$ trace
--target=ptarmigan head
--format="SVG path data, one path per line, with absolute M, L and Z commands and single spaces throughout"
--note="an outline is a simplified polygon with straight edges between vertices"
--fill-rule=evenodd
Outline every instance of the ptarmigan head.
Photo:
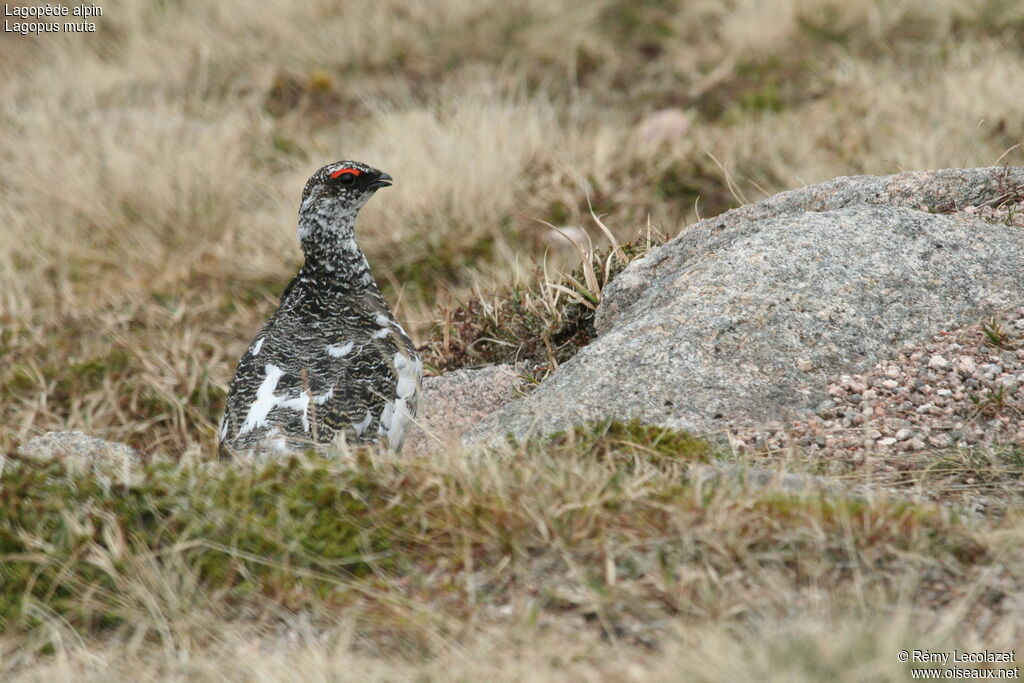
M 314 218 L 321 222 L 351 225 L 358 211 L 379 188 L 391 186 L 393 180 L 390 175 L 360 162 L 344 160 L 332 163 L 322 167 L 308 179 L 303 192 L 299 218 L 305 217 Z M 303 227 L 300 219 L 300 238 L 304 238 Z

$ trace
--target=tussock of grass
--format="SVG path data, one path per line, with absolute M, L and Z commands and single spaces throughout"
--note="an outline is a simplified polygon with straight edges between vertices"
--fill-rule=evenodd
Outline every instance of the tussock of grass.
M 557 433 L 546 440 L 543 446 L 553 456 L 576 456 L 581 453 L 600 458 L 618 458 L 626 463 L 643 461 L 655 464 L 661 459 L 677 463 L 708 462 L 717 454 L 711 443 L 688 433 L 647 424 L 635 419 L 626 422 L 606 421 L 578 426 L 570 431 Z
M 929 488 L 962 487 L 974 490 L 985 490 L 1019 496 L 1021 489 L 1021 483 L 1024 478 L 1024 450 L 1011 445 L 987 449 L 977 448 L 962 448 L 939 454 L 926 464 L 922 477 L 928 482 Z
M 529 375 L 538 381 L 596 337 L 594 319 L 604 286 L 633 260 L 642 257 L 658 242 L 664 242 L 664 236 L 650 234 L 621 245 L 595 215 L 595 219 L 612 239 L 612 246 L 596 250 L 591 242 L 587 250 L 579 247 L 582 263 L 573 271 L 554 278 L 546 272 L 538 272 L 525 284 L 517 284 L 489 295 L 476 292 L 466 304 L 440 310 L 441 320 L 434 328 L 424 349 L 426 366 L 439 371 L 492 363 L 525 363 Z

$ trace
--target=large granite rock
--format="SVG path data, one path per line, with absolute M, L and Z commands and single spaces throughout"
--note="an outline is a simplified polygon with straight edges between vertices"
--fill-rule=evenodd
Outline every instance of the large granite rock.
M 497 441 L 509 433 L 518 437 L 551 432 L 584 420 L 638 418 L 651 423 L 708 433 L 773 420 L 787 420 L 822 403 L 828 378 L 842 372 L 855 372 L 893 353 L 901 344 L 926 338 L 949 326 L 965 323 L 1024 302 L 1024 231 L 993 207 L 1024 203 L 1024 168 L 998 168 L 906 173 L 887 177 L 850 177 L 782 194 L 700 222 L 630 266 L 606 288 L 597 316 L 598 338 L 550 376 L 530 395 L 501 408 L 468 433 L 470 441 Z

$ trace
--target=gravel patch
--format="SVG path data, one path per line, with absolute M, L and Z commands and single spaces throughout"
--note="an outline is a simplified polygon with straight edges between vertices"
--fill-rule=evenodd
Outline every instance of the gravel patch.
M 810 417 L 790 424 L 774 423 L 763 429 L 735 433 L 731 437 L 734 447 L 776 450 L 797 446 L 812 457 L 859 460 L 872 455 L 887 455 L 964 446 L 989 446 L 1004 444 L 1024 446 L 1024 306 L 979 324 L 941 332 L 923 344 L 905 345 L 894 358 L 878 363 L 865 374 L 840 375 L 827 385 L 828 397 Z

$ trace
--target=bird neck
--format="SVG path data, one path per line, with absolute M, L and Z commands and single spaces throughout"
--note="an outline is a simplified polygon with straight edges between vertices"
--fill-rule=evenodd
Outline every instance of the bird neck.
M 370 289 L 379 291 L 366 258 L 356 242 L 354 230 L 355 215 L 339 215 L 315 210 L 300 212 L 298 232 L 306 260 L 299 275 L 319 282 L 333 289 L 359 291 Z

